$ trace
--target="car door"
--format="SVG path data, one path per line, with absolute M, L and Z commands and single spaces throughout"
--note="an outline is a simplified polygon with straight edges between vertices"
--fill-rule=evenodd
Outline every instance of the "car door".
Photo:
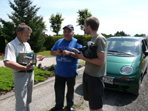
M 141 56 L 142 64 L 142 70 L 141 70 L 143 74 L 144 74 L 148 66 L 148 57 L 145 53 L 146 50 L 148 50 L 147 45 L 146 39 L 144 39 L 140 42 L 142 42 L 141 45 L 142 43 L 141 47 L 142 51 L 142 58 Z

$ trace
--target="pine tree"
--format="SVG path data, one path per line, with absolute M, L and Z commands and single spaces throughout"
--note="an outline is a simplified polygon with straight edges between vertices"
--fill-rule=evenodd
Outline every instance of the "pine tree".
M 13 22 L 2 20 L 4 19 L 0 19 L 0 22 L 3 24 L 2 29 L 3 36 L 7 42 L 9 42 L 15 38 L 16 36 L 16 29 Z
M 4 35 L 2 31 L 1 24 L 0 27 L 0 45 L 1 45 L 0 49 L 0 53 L 4 53 L 5 51 L 5 40 Z
M 8 15 L 8 16 L 12 21 L 14 24 L 14 28 L 16 31 L 17 26 L 21 23 L 23 22 L 27 24 L 27 25 L 31 27 L 33 32 L 32 33 L 29 41 L 28 42 L 30 43 L 31 47 L 34 51 L 34 52 L 38 52 L 44 49 L 43 45 L 45 41 L 44 37 L 43 36 L 43 32 L 45 29 L 46 28 L 44 23 L 43 21 L 43 17 L 39 16 L 36 15 L 38 10 L 41 8 L 35 8 L 37 7 L 36 5 L 32 6 L 31 4 L 32 4 L 31 0 L 14 0 L 14 2 L 13 4 L 10 0 L 9 2 L 10 6 L 13 10 L 14 12 L 10 13 L 13 15 Z

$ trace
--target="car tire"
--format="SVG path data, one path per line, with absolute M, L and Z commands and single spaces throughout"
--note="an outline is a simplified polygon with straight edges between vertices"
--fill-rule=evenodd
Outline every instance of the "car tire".
M 140 77 L 139 80 L 137 87 L 134 93 L 133 94 L 137 96 L 139 95 L 141 91 L 142 81 L 142 77 Z

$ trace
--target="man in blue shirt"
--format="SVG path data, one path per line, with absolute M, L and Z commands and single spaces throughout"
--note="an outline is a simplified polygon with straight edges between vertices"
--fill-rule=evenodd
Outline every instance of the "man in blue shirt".
M 56 105 L 49 111 L 55 111 L 62 110 L 62 109 L 64 105 L 64 101 L 65 83 L 67 83 L 67 93 L 66 95 L 67 105 L 65 108 L 65 110 L 70 111 L 74 111 L 73 104 L 74 106 L 74 90 L 75 80 L 77 73 L 78 60 L 76 57 L 75 53 L 73 52 L 73 48 L 75 48 L 77 49 L 81 47 L 82 46 L 77 43 L 77 39 L 74 38 L 74 27 L 70 24 L 66 26 L 63 29 L 64 38 L 61 39 L 57 41 L 53 47 L 52 46 L 51 53 L 52 55 L 56 56 L 56 60 L 57 64 L 55 71 L 55 82 L 54 86 L 55 92 L 55 99 Z

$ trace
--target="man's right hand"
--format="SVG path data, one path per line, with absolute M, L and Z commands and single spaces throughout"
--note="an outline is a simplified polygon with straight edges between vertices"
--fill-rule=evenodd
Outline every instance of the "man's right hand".
M 64 55 L 58 50 L 54 51 L 51 51 L 50 54 L 55 56 L 59 55 L 60 56 Z
M 7 68 L 8 67 L 12 69 L 19 70 L 29 70 L 27 69 L 31 68 L 32 64 L 31 66 L 32 62 L 31 60 L 30 63 L 29 63 L 25 66 L 18 64 L 17 62 L 11 61 L 6 60 L 5 62 L 4 60 L 4 64 Z
M 31 61 L 25 66 L 25 70 L 26 70 L 30 69 L 32 65 L 32 61 Z
M 56 55 L 63 56 L 62 52 L 59 50 L 57 50 L 56 53 Z
M 84 60 L 85 57 L 84 57 L 82 52 L 80 52 L 80 55 L 75 49 L 74 52 L 76 55 L 78 59 L 80 59 Z

